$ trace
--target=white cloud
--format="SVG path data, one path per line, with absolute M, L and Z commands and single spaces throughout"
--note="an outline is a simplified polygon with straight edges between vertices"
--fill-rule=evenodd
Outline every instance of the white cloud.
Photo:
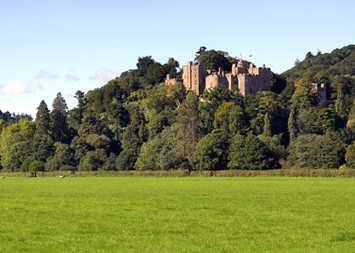
M 43 90 L 43 89 L 42 85 L 37 82 L 35 82 L 21 83 L 20 81 L 16 80 L 15 81 L 8 85 L 4 86 L 1 88 L 1 92 L 4 94 L 16 95 L 28 93 L 35 93 L 39 90 Z
M 91 79 L 89 80 L 99 80 L 108 81 L 114 79 L 120 75 L 117 72 L 109 70 L 110 69 L 106 69 L 104 70 L 97 70 L 94 76 L 89 78 Z
M 74 75 L 68 74 L 65 76 L 66 81 L 80 81 L 81 79 Z
M 42 78 L 43 79 L 55 79 L 59 77 L 59 75 L 55 75 L 51 72 L 50 71 L 46 71 L 42 69 L 36 77 L 38 79 Z

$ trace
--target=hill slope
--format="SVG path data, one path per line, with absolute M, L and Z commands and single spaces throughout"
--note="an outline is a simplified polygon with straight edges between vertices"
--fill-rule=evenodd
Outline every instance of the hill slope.
M 297 65 L 281 74 L 286 77 L 295 80 L 298 78 L 302 77 L 304 72 L 308 71 L 312 71 L 316 73 L 322 70 L 326 70 L 328 69 L 333 71 L 339 75 L 343 75 L 355 78 L 355 45 L 349 45 L 338 50 L 337 48 L 330 53 L 326 53 L 322 54 L 320 53 L 315 56 L 311 53 L 307 53 L 306 57 L 303 61 L 296 64 Z

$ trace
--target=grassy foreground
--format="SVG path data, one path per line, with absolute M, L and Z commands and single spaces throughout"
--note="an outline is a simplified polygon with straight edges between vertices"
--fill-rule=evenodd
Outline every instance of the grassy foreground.
M 43 252 L 355 252 L 355 179 L 347 178 L 290 178 L 286 177 L 224 178 L 170 178 L 124 177 L 31 178 L 18 177 L 0 180 L 0 252 L 20 252 L 24 251 Z

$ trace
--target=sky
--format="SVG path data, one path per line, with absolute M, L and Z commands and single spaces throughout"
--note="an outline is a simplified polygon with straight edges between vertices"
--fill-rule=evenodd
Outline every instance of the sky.
M 212 49 L 228 52 L 230 56 L 252 61 L 257 66 L 264 64 L 274 72 L 279 74 L 293 67 L 296 59 L 303 60 L 309 51 L 315 55 L 319 49 L 322 53 L 329 53 L 335 49 L 355 43 L 355 18 L 353 14 L 355 7 L 355 1 L 351 0 L 286 0 L 221 1 L 201 0 L 181 0 L 177 1 L 157 0 L 132 0 L 128 1 L 94 0 L 87 1 L 73 0 L 45 0 L 0 0 L 0 110 L 4 112 L 27 113 L 35 117 L 40 102 L 44 100 L 50 110 L 57 93 L 61 92 L 70 110 L 78 104 L 74 96 L 77 90 L 85 92 L 101 87 L 123 72 L 136 67 L 138 57 L 151 56 L 158 62 L 165 64 L 171 56 L 179 62 L 181 67 L 194 59 L 196 51 L 202 46 Z

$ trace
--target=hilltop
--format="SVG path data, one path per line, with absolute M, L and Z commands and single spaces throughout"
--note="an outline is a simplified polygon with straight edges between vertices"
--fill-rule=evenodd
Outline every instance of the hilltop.
M 335 49 L 330 53 L 326 53 L 322 54 L 319 50 L 315 56 L 310 52 L 307 53 L 305 59 L 301 61 L 296 60 L 294 67 L 281 74 L 289 79 L 295 80 L 302 77 L 306 71 L 311 71 L 315 73 L 324 70 L 329 70 L 333 72 L 337 75 L 345 76 L 354 80 L 355 78 L 355 45 L 349 45 L 339 49 Z

